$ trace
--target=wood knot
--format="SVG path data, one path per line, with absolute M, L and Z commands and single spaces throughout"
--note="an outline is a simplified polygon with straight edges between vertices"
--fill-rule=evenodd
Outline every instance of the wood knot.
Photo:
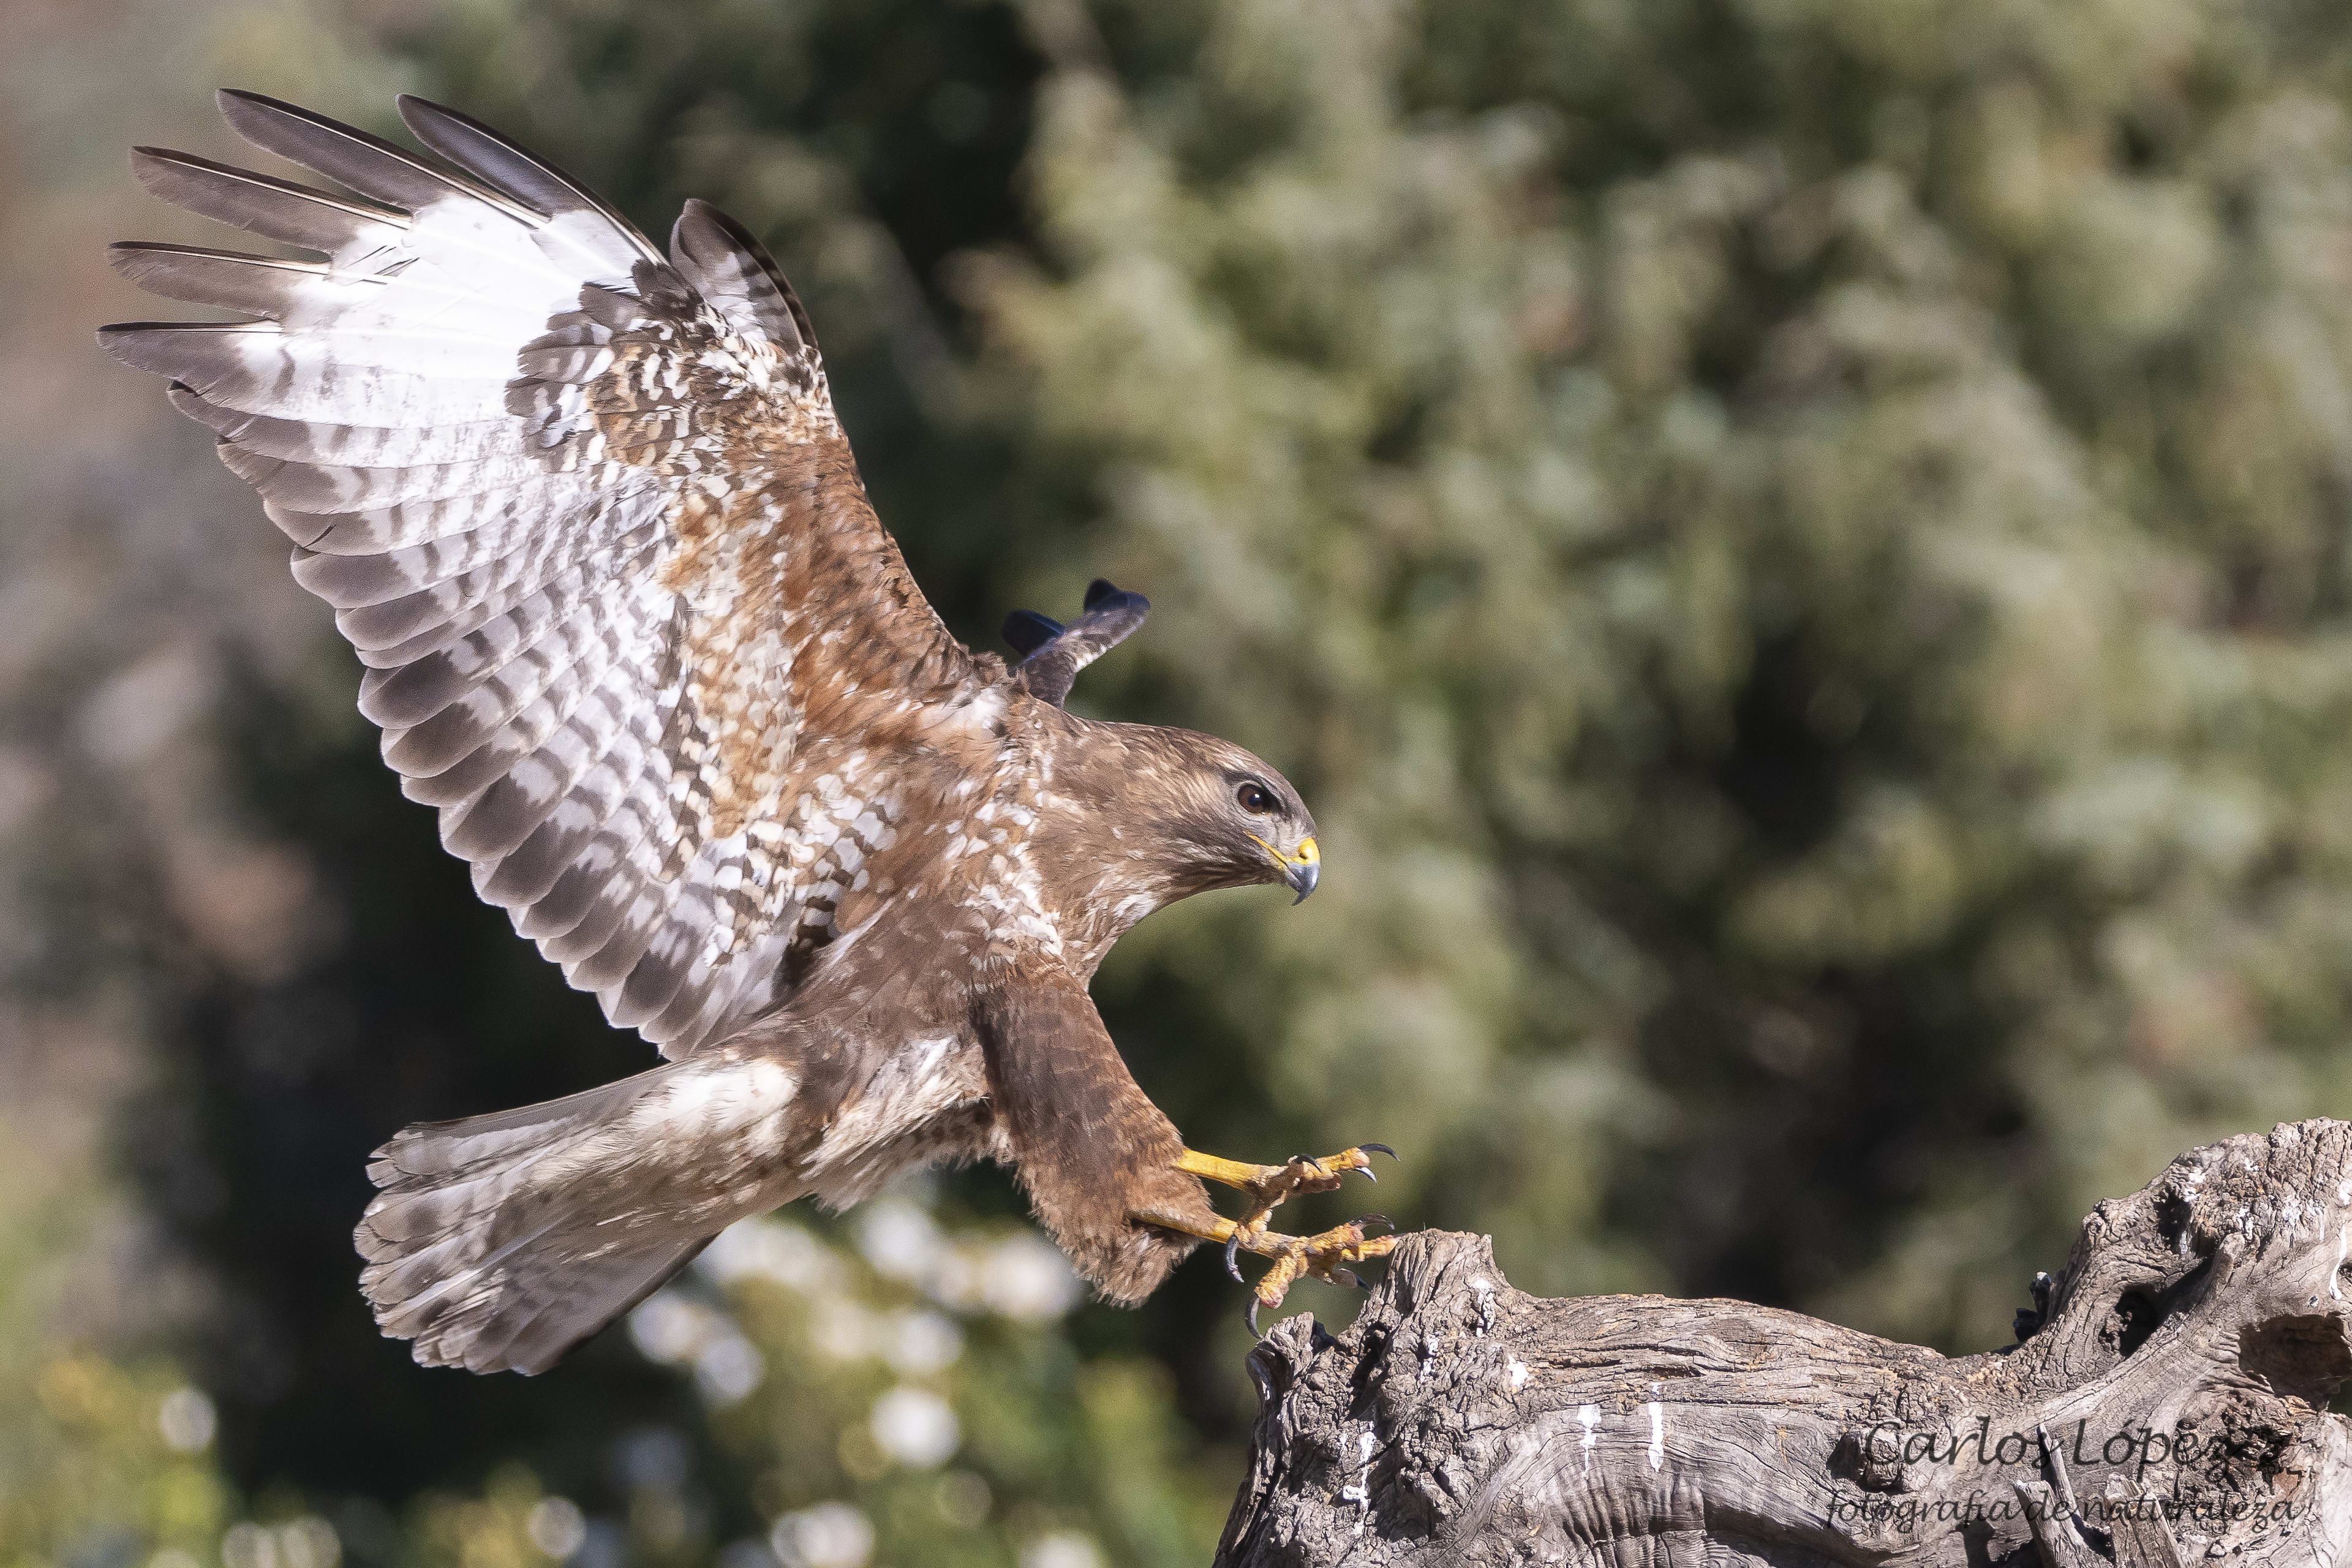
M 1867 1430 L 1847 1430 L 1839 1436 L 1828 1464 L 1832 1473 L 1870 1492 L 1893 1493 L 1906 1490 L 1900 1447 L 1888 1423 Z

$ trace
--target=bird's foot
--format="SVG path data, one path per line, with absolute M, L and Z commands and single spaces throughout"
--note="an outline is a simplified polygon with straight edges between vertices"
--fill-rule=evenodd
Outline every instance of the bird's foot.
M 1280 1165 L 1259 1165 L 1201 1153 L 1188 1149 L 1174 1162 L 1178 1170 L 1239 1189 L 1250 1195 L 1250 1209 L 1238 1223 L 1243 1229 L 1263 1232 L 1270 1215 L 1292 1195 L 1335 1191 L 1349 1173 L 1360 1172 L 1376 1183 L 1370 1155 L 1376 1152 L 1396 1159 L 1393 1149 L 1372 1142 L 1324 1157 L 1296 1156 Z
M 1254 1289 L 1247 1317 L 1255 1332 L 1259 1310 L 1279 1308 L 1291 1284 L 1308 1277 L 1354 1289 L 1360 1282 L 1348 1266 L 1387 1255 L 1393 1246 L 1393 1236 L 1366 1237 L 1367 1225 L 1394 1228 L 1385 1215 L 1370 1215 L 1304 1238 L 1278 1233 L 1267 1227 L 1273 1212 L 1293 1195 L 1336 1191 L 1349 1173 L 1360 1172 L 1377 1182 L 1370 1168 L 1373 1152 L 1398 1158 L 1386 1144 L 1368 1142 L 1320 1158 L 1299 1155 L 1279 1165 L 1258 1165 L 1185 1150 L 1173 1163 L 1179 1171 L 1240 1189 L 1250 1197 L 1249 1211 L 1237 1220 L 1165 1209 L 1139 1210 L 1131 1216 L 1138 1221 L 1223 1245 L 1225 1267 L 1234 1279 L 1245 1283 L 1237 1261 L 1243 1250 L 1270 1258 L 1271 1266 Z
M 1387 1216 L 1373 1214 L 1304 1238 L 1237 1225 L 1226 1239 L 1225 1258 L 1228 1270 L 1237 1281 L 1242 1279 L 1235 1255 L 1242 1249 L 1270 1258 L 1271 1265 L 1254 1289 L 1246 1317 L 1253 1332 L 1256 1332 L 1258 1310 L 1279 1309 L 1291 1285 L 1306 1276 L 1350 1289 L 1362 1283 L 1348 1266 L 1387 1255 L 1396 1243 L 1393 1234 L 1368 1237 L 1365 1227 L 1376 1225 L 1394 1230 Z

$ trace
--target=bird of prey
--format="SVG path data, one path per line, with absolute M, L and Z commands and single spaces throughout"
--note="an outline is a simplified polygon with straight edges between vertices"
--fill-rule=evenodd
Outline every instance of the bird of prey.
M 1076 718 L 1061 706 L 1076 673 L 1142 622 L 1146 600 L 1097 582 L 1069 626 L 1022 612 L 1005 626 L 1018 664 L 958 643 L 925 600 L 866 500 L 804 308 L 757 239 L 709 205 L 687 203 L 665 254 L 583 184 L 463 113 L 404 97 L 398 110 L 425 156 L 268 97 L 226 91 L 220 108 L 241 137 L 342 187 L 327 191 L 172 151 L 137 149 L 136 175 L 162 199 L 310 254 L 307 258 L 156 244 L 117 245 L 115 265 L 148 291 L 238 313 L 237 321 L 111 325 L 101 342 L 124 363 L 158 374 L 294 543 L 292 564 L 368 667 L 358 697 L 409 797 L 438 808 L 441 837 L 522 935 L 669 1059 L 654 1070 L 551 1103 L 402 1131 L 377 1152 L 357 1244 L 375 1321 L 424 1363 L 537 1373 L 649 1294 L 730 1223 L 804 1195 L 846 1205 L 910 1165 L 983 1158 L 1012 1165 L 1044 1225 L 1104 1298 L 1137 1302 L 1202 1239 L 1268 1258 L 1251 1315 L 1304 1274 L 1352 1283 L 1349 1265 L 1388 1250 L 1363 1221 L 1295 1238 L 1266 1223 L 1287 1195 L 1334 1188 L 1380 1144 L 1265 1166 L 1193 1152 L 1133 1080 L 1088 998 L 1088 978 L 1118 936 L 1169 902 L 1213 888 L 1284 882 L 1303 900 L 1321 871 L 1312 818 L 1291 784 L 1248 751 L 1197 732 Z M 1210 1205 L 1203 1177 L 1246 1194 L 1238 1221 Z

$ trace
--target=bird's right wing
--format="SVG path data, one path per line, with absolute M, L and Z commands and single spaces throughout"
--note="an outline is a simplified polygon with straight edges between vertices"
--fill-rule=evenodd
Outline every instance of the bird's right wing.
M 245 313 L 231 323 L 132 323 L 106 329 L 102 341 L 126 363 L 172 377 L 173 402 L 218 434 L 221 455 L 295 542 L 296 576 L 326 601 L 368 668 L 360 698 L 410 796 L 440 807 L 444 843 L 473 864 L 476 887 L 621 1023 L 680 1057 L 774 1003 L 809 953 L 831 938 L 833 908 L 892 837 L 912 771 L 940 766 L 942 733 L 982 732 L 1007 690 L 999 664 L 970 656 L 930 611 L 865 498 L 804 311 L 757 241 L 711 207 L 690 203 L 665 255 L 579 184 L 462 114 L 403 99 L 404 120 L 446 165 L 266 97 L 226 92 L 223 111 L 241 136 L 357 192 L 339 195 L 174 153 L 141 149 L 136 172 L 164 200 L 323 256 L 313 262 L 152 244 L 117 247 L 118 266 L 150 291 Z

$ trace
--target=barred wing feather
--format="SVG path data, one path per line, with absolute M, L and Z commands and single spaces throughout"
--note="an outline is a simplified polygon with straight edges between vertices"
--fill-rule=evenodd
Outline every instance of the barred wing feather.
M 171 377 L 175 405 L 215 432 L 221 454 L 293 542 L 296 577 L 323 599 L 367 668 L 360 699 L 409 795 L 439 807 L 444 843 L 472 863 L 476 886 L 621 1023 L 681 1057 L 777 1001 L 831 931 L 834 906 L 894 835 L 924 715 L 970 699 L 992 679 L 938 622 L 865 500 L 804 311 L 757 241 L 711 207 L 689 203 L 666 256 L 578 183 L 461 114 L 404 98 L 402 118 L 439 163 L 271 99 L 225 92 L 223 112 L 244 138 L 347 187 L 336 195 L 173 152 L 140 149 L 135 172 L 164 200 L 323 258 L 305 261 L 182 246 L 119 245 L 116 265 L 152 293 L 244 313 L 247 321 L 110 326 L 103 341 L 125 363 Z

